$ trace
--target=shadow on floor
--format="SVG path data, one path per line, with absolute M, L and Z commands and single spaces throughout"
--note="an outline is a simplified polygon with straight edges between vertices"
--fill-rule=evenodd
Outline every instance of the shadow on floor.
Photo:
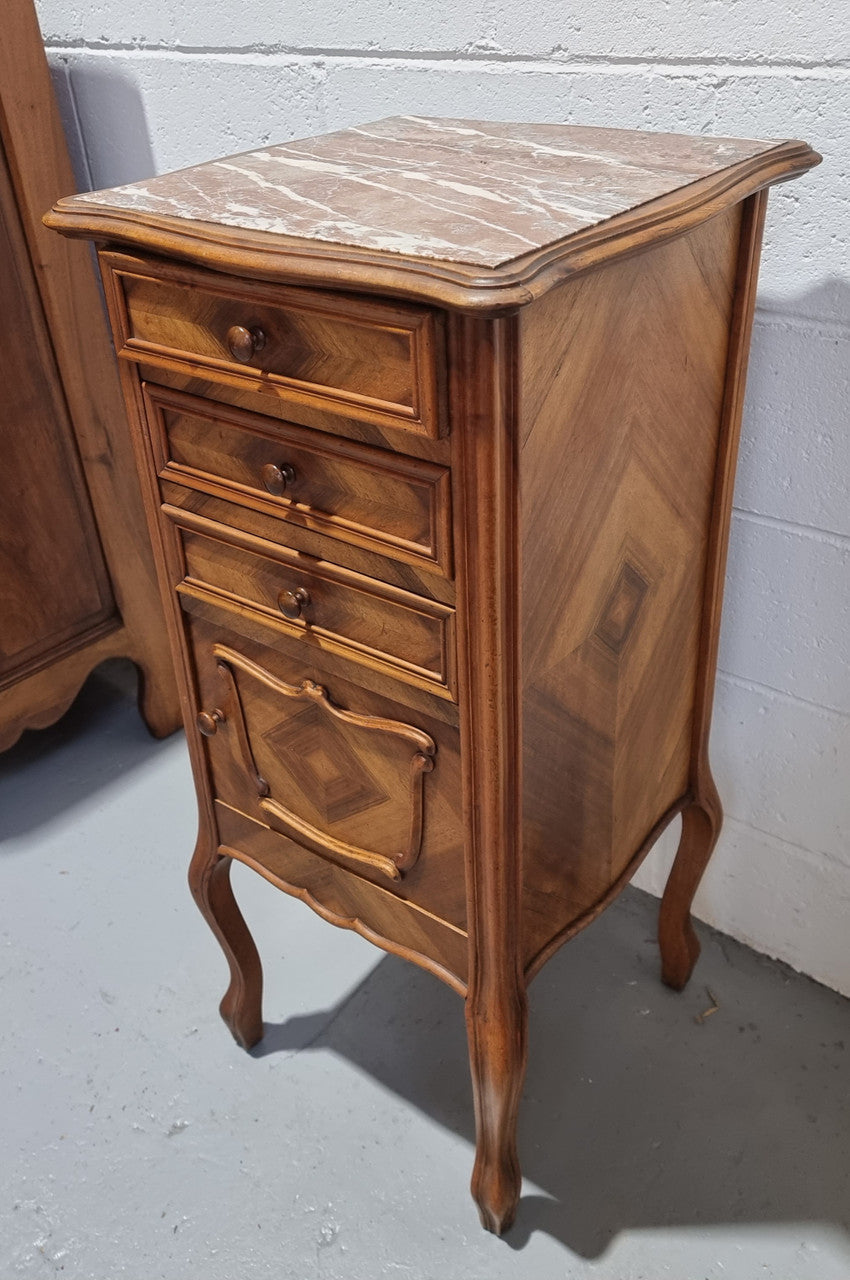
M 137 675 L 134 663 L 123 659 L 108 659 L 89 676 L 70 709 L 54 724 L 39 730 L 27 730 L 13 747 L 0 754 L 0 841 L 31 832 L 96 793 L 167 746 L 168 741 L 153 740 L 142 719 L 134 710 L 137 691 Z M 43 769 L 35 766 L 49 763 L 60 766 L 51 770 L 51 786 L 45 789 Z
M 520 1154 L 530 1190 L 505 1244 L 520 1251 L 535 1232 L 545 1232 L 584 1258 L 598 1258 L 620 1232 L 642 1228 L 823 1222 L 850 1233 L 850 1002 L 704 927 L 704 952 L 690 988 L 678 996 L 658 983 L 654 899 L 630 889 L 602 917 L 551 960 L 531 988 L 530 1062 L 520 1122 Z M 337 1054 L 470 1143 L 470 1171 L 474 1136 L 462 1007 L 456 996 L 433 977 L 394 957 L 385 957 L 342 1005 L 269 1026 L 255 1056 L 296 1049 Z M 36 828 L 169 746 L 153 740 L 127 702 L 135 693 L 135 672 L 129 664 L 109 664 L 89 681 L 71 711 L 56 726 L 26 736 L 0 759 L 0 813 L 5 835 Z M 26 766 L 48 756 L 60 762 L 60 783 L 44 793 L 42 771 Z M 716 1012 L 698 1024 L 695 1017 L 716 1003 Z
M 827 1222 L 850 1231 L 850 1003 L 835 994 L 709 929 L 702 929 L 703 955 L 689 990 L 676 996 L 657 981 L 654 899 L 630 889 L 601 919 L 557 955 L 531 987 L 530 1062 L 520 1121 L 520 1152 L 525 1175 L 541 1192 L 525 1196 L 506 1244 L 520 1250 L 535 1231 L 544 1231 L 587 1259 L 599 1256 L 621 1230 L 742 1223 Z M 463 1016 L 457 997 L 432 976 L 388 956 L 341 1007 L 270 1026 L 255 1055 L 300 1047 L 337 1053 L 442 1124 L 474 1142 Z M 716 1002 L 718 1009 L 701 1023 L 695 1018 Z

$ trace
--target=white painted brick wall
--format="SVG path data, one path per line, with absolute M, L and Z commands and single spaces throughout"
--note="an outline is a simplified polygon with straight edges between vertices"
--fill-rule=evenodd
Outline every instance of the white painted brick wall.
M 712 750 L 727 813 L 725 832 L 696 904 L 700 917 L 846 993 L 850 990 L 850 546 L 848 375 L 850 371 L 850 178 L 850 69 L 846 55 L 847 0 L 761 0 L 757 5 L 709 0 L 617 0 L 613 3 L 483 0 L 439 6 L 419 0 L 325 0 L 257 0 L 248 8 L 219 0 L 165 6 L 154 0 L 36 0 L 81 182 L 103 187 L 235 151 L 391 114 L 411 112 L 612 125 L 759 137 L 803 137 L 825 155 L 819 170 L 771 194 L 736 501 Z M 676 841 L 669 832 L 640 873 L 639 883 L 658 892 Z

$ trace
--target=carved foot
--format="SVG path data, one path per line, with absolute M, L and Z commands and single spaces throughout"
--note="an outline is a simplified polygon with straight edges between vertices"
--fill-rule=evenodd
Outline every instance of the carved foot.
M 234 897 L 230 881 L 231 858 L 215 854 L 211 860 L 202 850 L 200 842 L 190 869 L 190 886 L 198 906 L 219 941 L 229 963 L 231 980 L 220 1006 L 220 1014 L 240 1047 L 249 1049 L 261 1039 L 263 1034 L 262 1009 L 262 967 L 255 944 Z
M 477 1156 L 470 1188 L 478 1209 L 480 1221 L 485 1230 L 500 1236 L 514 1224 L 520 1194 L 521 1176 L 519 1168 L 509 1167 L 508 1163 L 491 1165 L 484 1159 Z
M 682 832 L 675 860 L 666 885 L 660 909 L 658 935 L 661 954 L 662 982 L 676 990 L 682 990 L 688 982 L 700 952 L 700 946 L 690 916 L 693 899 L 719 835 L 722 823 L 722 810 L 716 789 L 710 779 L 702 795 L 688 806 L 682 813 Z
M 219 1006 L 220 1014 L 237 1044 L 247 1051 L 254 1047 L 263 1037 L 264 1031 L 262 1017 L 259 1012 L 251 1012 L 245 1007 L 246 1002 L 242 994 L 231 984 Z
M 687 985 L 700 954 L 701 948 L 691 920 L 689 918 L 681 927 L 678 937 L 666 940 L 662 945 L 661 956 L 661 975 L 663 983 L 674 990 L 681 991 Z
M 501 1236 L 514 1222 L 521 1189 L 521 1175 L 516 1146 L 517 1115 L 525 1071 L 527 1050 L 525 993 L 512 1009 L 491 1010 L 489 1016 L 475 1013 L 467 1003 L 467 1023 L 477 1131 L 476 1156 L 470 1189 L 478 1208 L 482 1226 L 487 1230 Z
M 181 727 L 182 721 L 180 703 L 174 673 L 170 667 L 157 669 L 149 668 L 145 663 L 136 661 L 138 680 L 137 701 L 139 712 L 152 736 L 158 739 L 165 738 Z

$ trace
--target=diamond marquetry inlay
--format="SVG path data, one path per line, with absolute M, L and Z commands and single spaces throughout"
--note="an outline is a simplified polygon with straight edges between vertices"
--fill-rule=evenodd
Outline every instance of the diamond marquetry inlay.
M 643 600 L 649 585 L 635 567 L 626 560 L 621 567 L 615 582 L 606 600 L 593 633 L 618 657 L 633 630 Z
M 319 708 L 312 705 L 283 721 L 262 736 L 274 751 L 302 793 L 330 825 L 342 822 L 357 814 L 386 802 L 389 797 L 339 732 L 333 730 Z

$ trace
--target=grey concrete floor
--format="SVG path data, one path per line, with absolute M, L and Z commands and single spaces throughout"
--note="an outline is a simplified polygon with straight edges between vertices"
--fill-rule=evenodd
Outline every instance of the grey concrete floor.
M 217 1016 L 225 962 L 189 897 L 184 874 L 194 840 L 195 815 L 184 742 L 149 740 L 130 701 L 127 669 L 115 665 L 90 681 L 74 709 L 57 727 L 25 738 L 0 760 L 2 971 L 0 1280 L 56 1274 L 98 1280 L 252 1280 L 256 1277 L 427 1280 L 578 1277 L 596 1280 L 847 1280 L 850 1275 L 850 1007 L 846 1000 L 706 929 L 703 956 L 690 989 L 678 997 L 658 983 L 653 900 L 632 890 L 550 963 L 531 988 L 531 1058 L 521 1118 L 521 1152 L 526 1179 L 517 1225 L 502 1242 L 481 1232 L 467 1189 L 472 1157 L 472 1118 L 461 1002 L 434 978 L 331 926 L 241 867 L 235 884 L 267 967 L 266 1038 L 250 1056 L 237 1049 Z M 713 1002 L 720 1007 L 702 1023 L 695 1018 Z

